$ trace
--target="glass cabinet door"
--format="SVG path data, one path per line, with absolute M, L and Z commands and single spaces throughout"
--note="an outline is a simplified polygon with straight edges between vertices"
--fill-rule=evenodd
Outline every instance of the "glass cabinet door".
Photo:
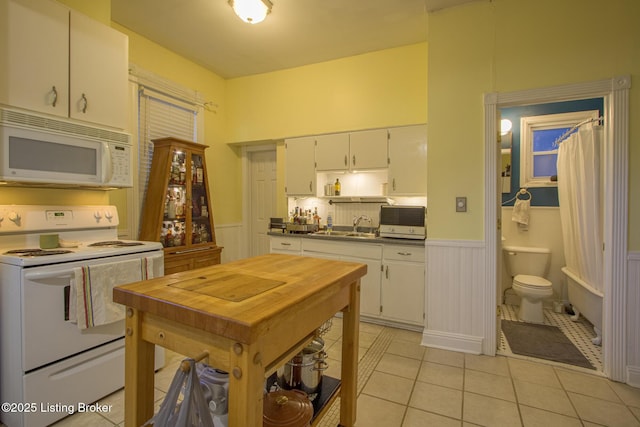
M 206 183 L 204 177 L 204 162 L 201 154 L 192 154 L 191 157 L 191 216 L 191 234 L 192 244 L 211 242 L 213 237 L 210 228 L 211 222 L 209 218 L 210 212 L 209 200 L 207 198 Z
M 186 154 L 182 151 L 174 150 L 172 154 L 172 158 L 164 208 L 164 217 L 163 226 L 160 239 L 164 247 L 169 247 L 182 246 L 186 244 L 185 236 L 186 230 L 187 199 L 186 162 Z

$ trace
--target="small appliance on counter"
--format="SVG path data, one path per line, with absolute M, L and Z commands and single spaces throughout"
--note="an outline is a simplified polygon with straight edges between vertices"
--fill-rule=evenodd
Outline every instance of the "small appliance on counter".
M 319 225 L 316 223 L 303 223 L 285 222 L 283 218 L 275 218 L 270 218 L 269 229 L 270 232 L 277 232 L 297 234 L 307 234 L 317 232 L 319 229 Z
M 290 223 L 286 223 L 286 232 L 290 233 L 301 234 L 307 234 L 316 232 L 320 229 L 318 224 L 306 224 Z
M 285 234 L 286 228 L 286 223 L 285 223 L 283 218 L 270 217 L 270 221 L 269 226 L 269 231 L 280 231 Z
M 379 233 L 380 237 L 385 237 L 420 240 L 426 238 L 426 206 L 401 206 L 383 205 L 380 209 L 380 220 Z

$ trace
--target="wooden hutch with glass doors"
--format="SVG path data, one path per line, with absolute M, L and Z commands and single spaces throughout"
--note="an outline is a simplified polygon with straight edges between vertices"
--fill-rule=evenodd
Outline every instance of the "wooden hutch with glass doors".
M 204 152 L 208 146 L 173 137 L 153 139 L 154 149 L 140 229 L 140 240 L 161 242 L 164 248 L 164 273 L 170 274 L 221 263 L 221 249 L 216 243 Z

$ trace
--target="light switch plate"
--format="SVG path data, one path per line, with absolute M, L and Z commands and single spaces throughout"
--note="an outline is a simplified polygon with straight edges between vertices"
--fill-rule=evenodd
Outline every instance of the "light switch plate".
M 467 198 L 465 197 L 456 197 L 456 212 L 466 212 L 467 210 Z

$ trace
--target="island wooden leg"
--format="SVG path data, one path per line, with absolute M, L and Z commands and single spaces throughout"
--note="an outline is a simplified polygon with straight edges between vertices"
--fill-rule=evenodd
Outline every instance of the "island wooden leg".
M 263 425 L 263 412 L 264 368 L 260 351 L 260 345 L 256 343 L 249 345 L 237 343 L 232 346 L 230 357 L 229 395 L 228 399 L 229 405 L 229 426 L 251 426 L 259 427 Z
M 141 336 L 141 314 L 138 310 L 127 308 L 125 340 L 125 426 L 130 427 L 137 427 L 142 425 L 154 415 L 154 357 L 155 348 L 154 344 L 144 341 Z
M 353 427 L 356 420 L 357 398 L 358 359 L 359 339 L 360 287 L 360 280 L 351 285 L 349 306 L 343 312 L 343 329 L 341 390 L 340 413 L 340 425 L 346 427 Z

